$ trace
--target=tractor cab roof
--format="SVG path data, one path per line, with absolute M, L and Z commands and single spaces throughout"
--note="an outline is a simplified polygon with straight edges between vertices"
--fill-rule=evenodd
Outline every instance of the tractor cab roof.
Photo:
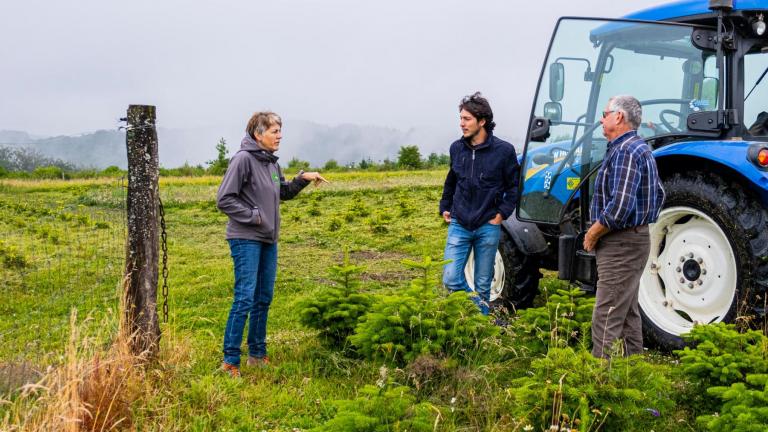
M 626 19 L 654 21 L 668 21 L 709 25 L 715 25 L 716 21 L 716 13 L 709 9 L 709 0 L 682 0 L 643 10 L 625 16 Z M 733 0 L 733 7 L 732 12 L 768 11 L 768 0 Z

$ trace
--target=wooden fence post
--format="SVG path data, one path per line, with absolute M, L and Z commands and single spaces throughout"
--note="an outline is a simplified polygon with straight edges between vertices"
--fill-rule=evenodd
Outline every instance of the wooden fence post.
M 160 334 L 157 305 L 158 267 L 158 182 L 159 170 L 157 133 L 155 127 L 156 111 L 154 106 L 138 105 L 130 105 L 127 114 L 126 140 L 128 161 L 127 224 L 128 233 L 125 270 L 126 282 L 124 304 L 124 323 L 134 354 L 147 354 L 151 358 L 155 357 L 159 348 Z

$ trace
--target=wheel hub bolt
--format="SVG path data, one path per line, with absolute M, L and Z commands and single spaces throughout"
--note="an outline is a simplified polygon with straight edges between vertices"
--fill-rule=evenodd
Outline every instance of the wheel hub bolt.
M 703 260 L 700 256 L 697 260 L 698 263 L 701 264 L 703 263 Z
M 688 254 L 688 258 L 692 258 L 691 259 L 695 256 L 694 255 L 692 252 Z
M 706 269 L 702 269 L 701 271 L 702 275 L 706 275 L 707 274 L 707 270 Z
M 685 283 L 685 279 L 684 278 L 680 278 L 680 283 Z
M 697 280 L 698 285 L 702 285 L 703 284 L 703 280 L 702 279 L 698 279 L 700 280 Z
M 688 285 L 689 288 L 693 288 L 694 284 L 691 282 L 689 282 Z
M 680 262 L 684 262 L 685 261 L 685 257 L 683 256 L 680 257 Z
M 676 267 L 676 272 L 680 273 L 682 271 L 681 267 L 677 266 L 679 267 Z
M 652 269 L 656 269 L 657 267 L 656 263 L 651 263 L 650 268 Z

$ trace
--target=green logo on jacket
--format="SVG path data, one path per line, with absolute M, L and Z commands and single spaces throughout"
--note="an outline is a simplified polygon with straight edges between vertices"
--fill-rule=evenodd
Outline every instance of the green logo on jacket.
M 279 183 L 279 177 L 277 173 L 272 173 L 272 180 L 275 184 Z

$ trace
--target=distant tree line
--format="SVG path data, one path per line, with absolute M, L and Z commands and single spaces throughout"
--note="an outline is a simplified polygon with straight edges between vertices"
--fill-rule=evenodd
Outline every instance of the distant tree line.
M 104 169 L 82 168 L 71 163 L 58 159 L 45 156 L 38 151 L 30 148 L 0 146 L 0 178 L 64 179 L 106 177 L 117 177 L 125 175 L 126 171 L 116 166 L 110 166 Z
M 47 157 L 32 148 L 0 147 L 0 177 L 51 179 L 62 179 L 100 177 L 117 177 L 125 175 L 126 171 L 116 166 L 110 166 L 103 170 L 79 168 L 68 162 Z M 396 160 L 385 159 L 381 161 L 374 161 L 367 157 L 358 162 L 342 165 L 332 158 L 321 167 L 311 167 L 309 162 L 294 158 L 287 163 L 287 170 L 293 172 L 301 170 L 320 169 L 324 171 L 337 171 L 360 170 L 375 171 L 429 169 L 449 166 L 450 160 L 447 154 L 430 153 L 426 158 L 423 158 L 417 145 L 401 146 Z M 216 158 L 206 162 L 206 166 L 185 164 L 175 168 L 160 168 L 160 176 L 185 176 L 222 175 L 226 172 L 230 158 L 225 139 L 221 138 L 215 146 Z
M 34 149 L 14 147 L 0 147 L 0 177 L 17 176 L 19 173 L 22 176 L 34 176 L 38 178 L 64 178 L 64 173 L 74 171 L 75 167 L 71 164 L 61 160 L 47 157 Z
M 410 146 L 401 146 L 399 150 L 397 160 L 392 160 L 387 158 L 382 161 L 374 161 L 369 158 L 364 158 L 359 162 L 342 165 L 333 159 L 328 160 L 322 167 L 318 167 L 325 171 L 369 170 L 372 171 L 383 171 L 403 169 L 409 170 L 416 169 L 427 169 L 443 167 L 447 167 L 450 162 L 449 155 L 445 154 L 431 153 L 425 158 L 422 157 L 420 151 L 416 145 Z M 310 163 L 296 158 L 294 158 L 288 163 L 287 168 L 292 171 L 305 170 L 310 169 Z
M 43 155 L 39 152 L 33 149 L 16 147 L 0 147 L 0 168 L 9 171 L 32 171 L 36 168 L 43 166 L 56 166 L 66 170 L 75 168 L 70 164 L 61 160 L 47 157 Z

